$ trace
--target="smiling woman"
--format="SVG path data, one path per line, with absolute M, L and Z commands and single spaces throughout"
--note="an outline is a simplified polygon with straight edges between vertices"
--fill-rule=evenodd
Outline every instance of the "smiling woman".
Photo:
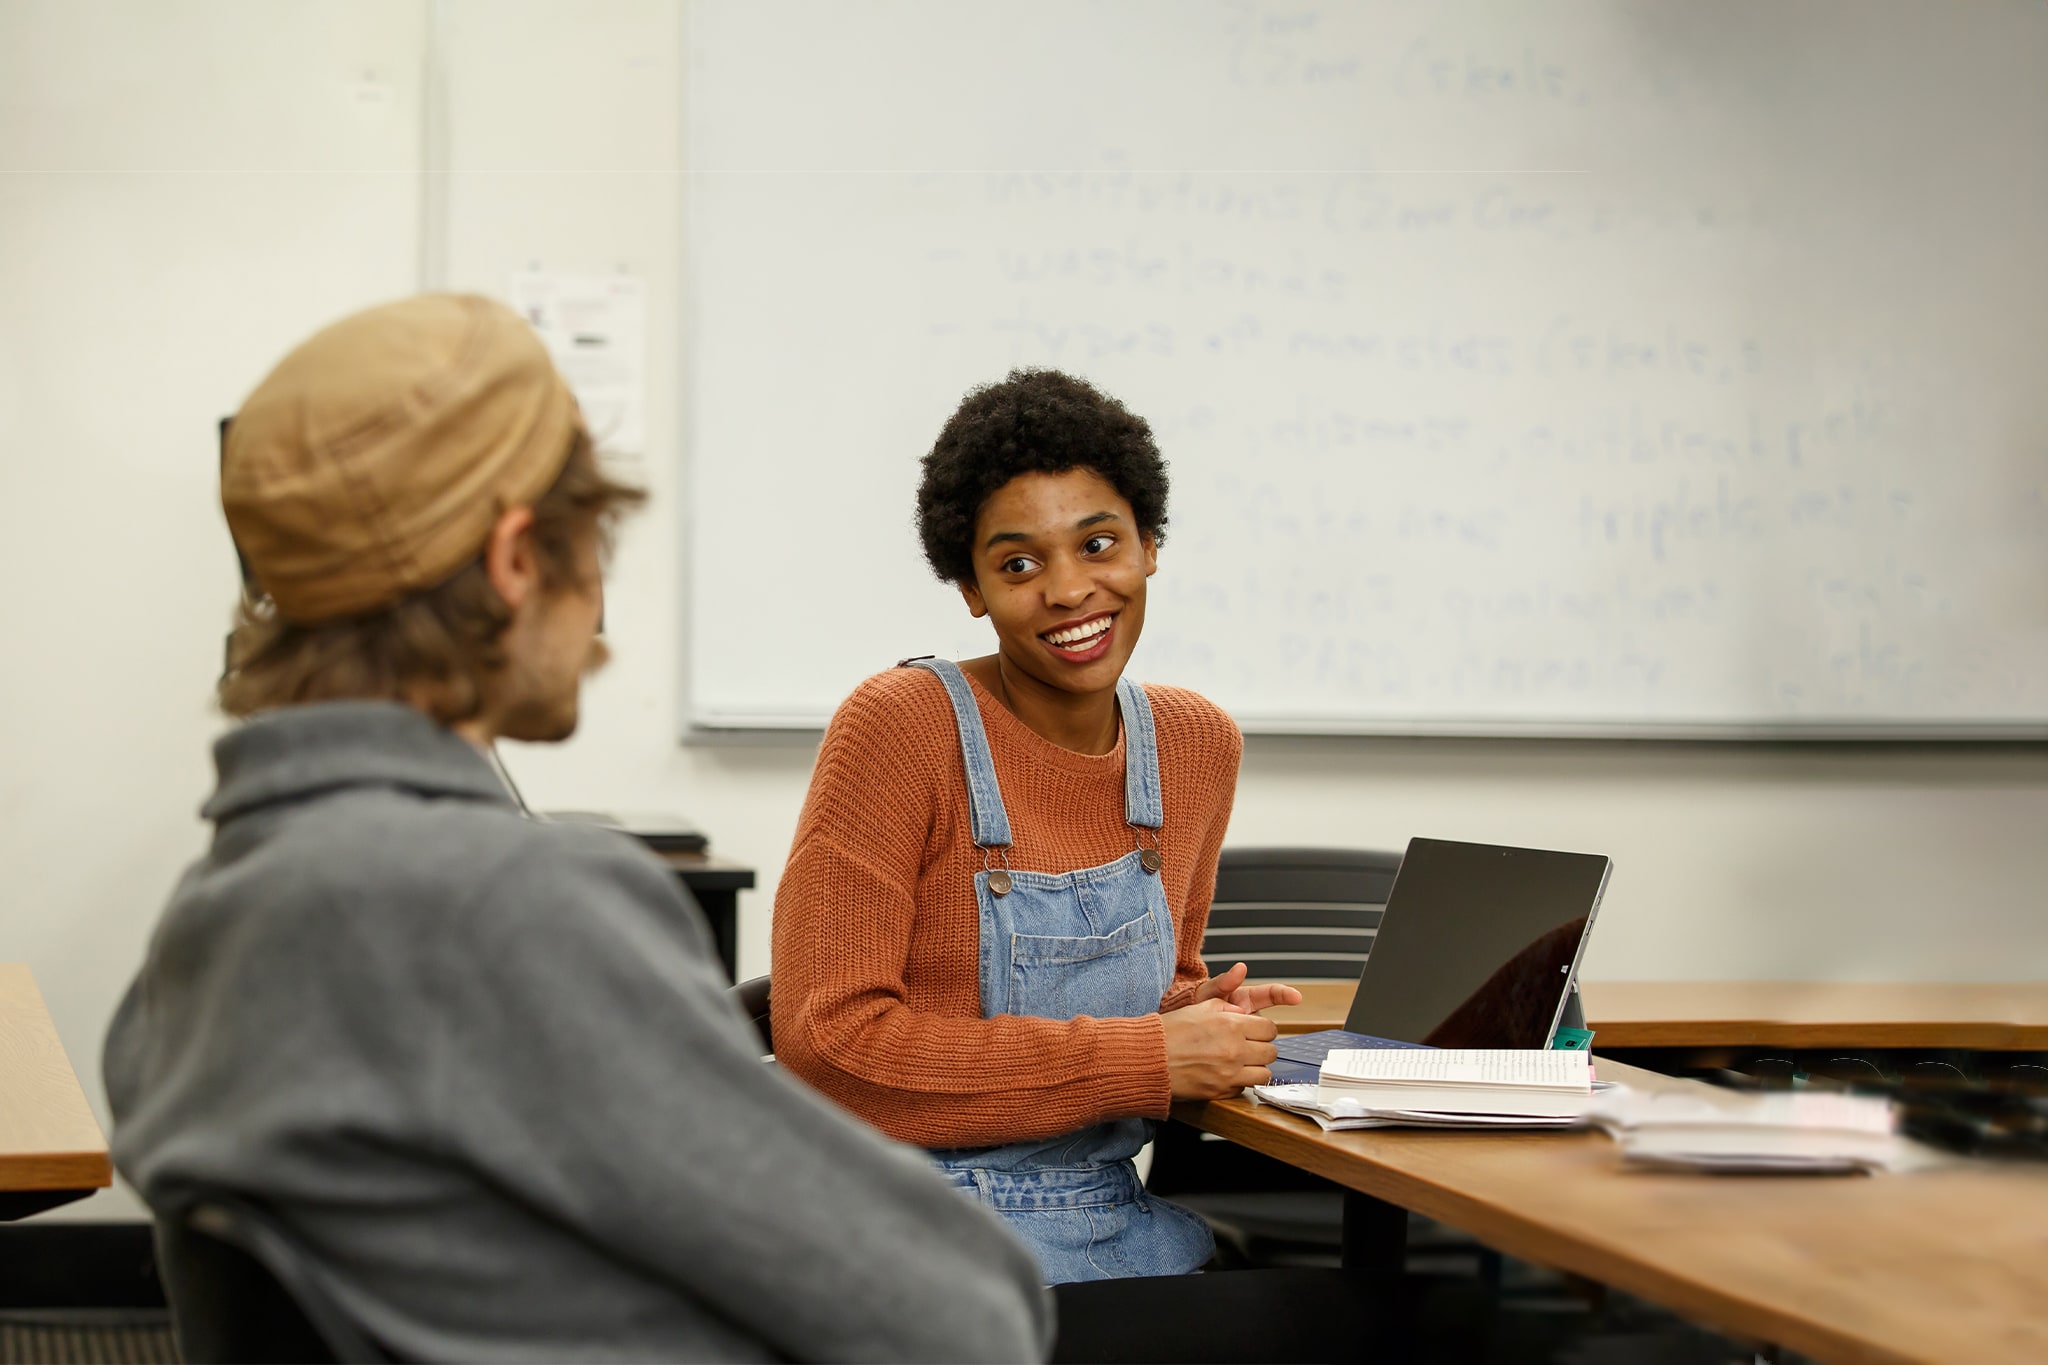
M 917 506 L 927 560 L 995 630 L 995 653 L 958 663 L 926 658 L 870 678 L 841 707 L 828 730 L 776 903 L 773 1030 L 782 1064 L 893 1136 L 925 1147 L 959 1189 L 994 1210 L 1035 1253 L 1048 1283 L 1188 1273 L 1209 1260 L 1212 1239 L 1199 1217 L 1144 1192 L 1132 1161 L 1173 1099 L 1221 1097 L 1267 1079 L 1275 1028 L 1255 1011 L 1301 998 L 1288 986 L 1245 987 L 1243 965 L 1210 980 L 1198 956 L 1242 746 L 1231 719 L 1192 691 L 1125 680 L 1166 524 L 1167 472 L 1146 423 L 1085 382 L 1053 371 L 1021 371 L 968 395 L 926 457 Z

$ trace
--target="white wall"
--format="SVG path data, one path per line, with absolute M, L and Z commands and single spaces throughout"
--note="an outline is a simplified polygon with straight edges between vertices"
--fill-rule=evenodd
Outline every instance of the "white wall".
M 232 593 L 233 564 L 214 498 L 214 424 L 300 335 L 343 311 L 414 288 L 421 275 L 420 97 L 430 0 L 185 0 L 3 0 L 0 18 L 0 566 L 6 584 L 0 745 L 0 958 L 30 963 L 95 1104 L 101 1033 L 178 869 L 202 847 L 212 682 Z M 2048 977 L 2048 752 L 2038 748 L 1745 747 L 1679 744 L 1265 739 L 1248 747 L 1233 840 L 1398 846 L 1413 833 L 1599 850 L 1618 865 L 1588 969 L 1593 977 L 2015 980 Z M 506 757 L 536 805 L 672 808 L 704 823 L 721 854 L 759 867 L 763 888 L 742 900 L 741 972 L 767 970 L 769 905 L 814 755 L 810 742 L 690 749 L 676 743 L 682 632 L 679 533 L 686 478 L 677 436 L 686 353 L 679 296 L 681 11 L 663 0 L 560 4 L 447 0 L 442 55 L 448 96 L 446 238 L 424 263 L 452 286 L 500 291 L 513 269 L 630 270 L 651 282 L 654 395 L 644 476 L 657 500 L 624 537 L 607 605 L 617 662 L 589 691 L 584 732 L 561 748 L 511 747 Z M 137 1207 L 123 1192 L 74 1205 L 72 1217 L 122 1217 Z M 759 630 L 776 629 L 773 601 L 760 603 Z
M 168 4 L 6 0 L 0 8 L 0 536 L 6 663 L 0 670 L 0 956 L 31 964 L 75 1067 L 98 1104 L 101 1033 L 174 876 L 203 845 L 196 809 L 208 786 L 209 681 L 218 670 L 236 573 L 217 507 L 215 423 L 311 323 L 411 287 L 417 260 L 418 78 L 424 29 L 417 0 Z M 76 1206 L 78 1216 L 120 1217 L 133 1203 L 105 1195 Z

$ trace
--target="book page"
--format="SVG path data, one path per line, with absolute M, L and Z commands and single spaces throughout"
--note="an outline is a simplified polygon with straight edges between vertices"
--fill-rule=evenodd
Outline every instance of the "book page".
M 1589 1056 L 1583 1052 L 1524 1049 L 1340 1049 L 1332 1051 L 1322 1064 L 1322 1084 L 1423 1085 L 1462 1085 L 1590 1091 L 1592 1076 Z

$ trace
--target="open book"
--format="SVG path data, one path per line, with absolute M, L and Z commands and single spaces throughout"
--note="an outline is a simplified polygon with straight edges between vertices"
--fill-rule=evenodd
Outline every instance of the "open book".
M 1466 1049 L 1397 1050 L 1338 1049 L 1323 1061 L 1316 1097 L 1319 1107 L 1335 1115 L 1354 1110 L 1361 1117 L 1387 1114 L 1512 1117 L 1566 1121 L 1577 1117 L 1589 1107 L 1594 1087 L 1589 1055 L 1578 1051 Z

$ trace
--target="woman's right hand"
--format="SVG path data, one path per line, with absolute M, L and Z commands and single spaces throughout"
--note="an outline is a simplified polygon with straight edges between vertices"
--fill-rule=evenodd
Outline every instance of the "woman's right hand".
M 1247 1086 L 1267 1084 L 1271 1078 L 1269 1067 L 1278 1054 L 1272 1042 L 1278 1031 L 1272 1020 L 1236 1009 L 1224 1000 L 1212 998 L 1162 1014 L 1172 1098 L 1203 1100 L 1231 1097 Z

